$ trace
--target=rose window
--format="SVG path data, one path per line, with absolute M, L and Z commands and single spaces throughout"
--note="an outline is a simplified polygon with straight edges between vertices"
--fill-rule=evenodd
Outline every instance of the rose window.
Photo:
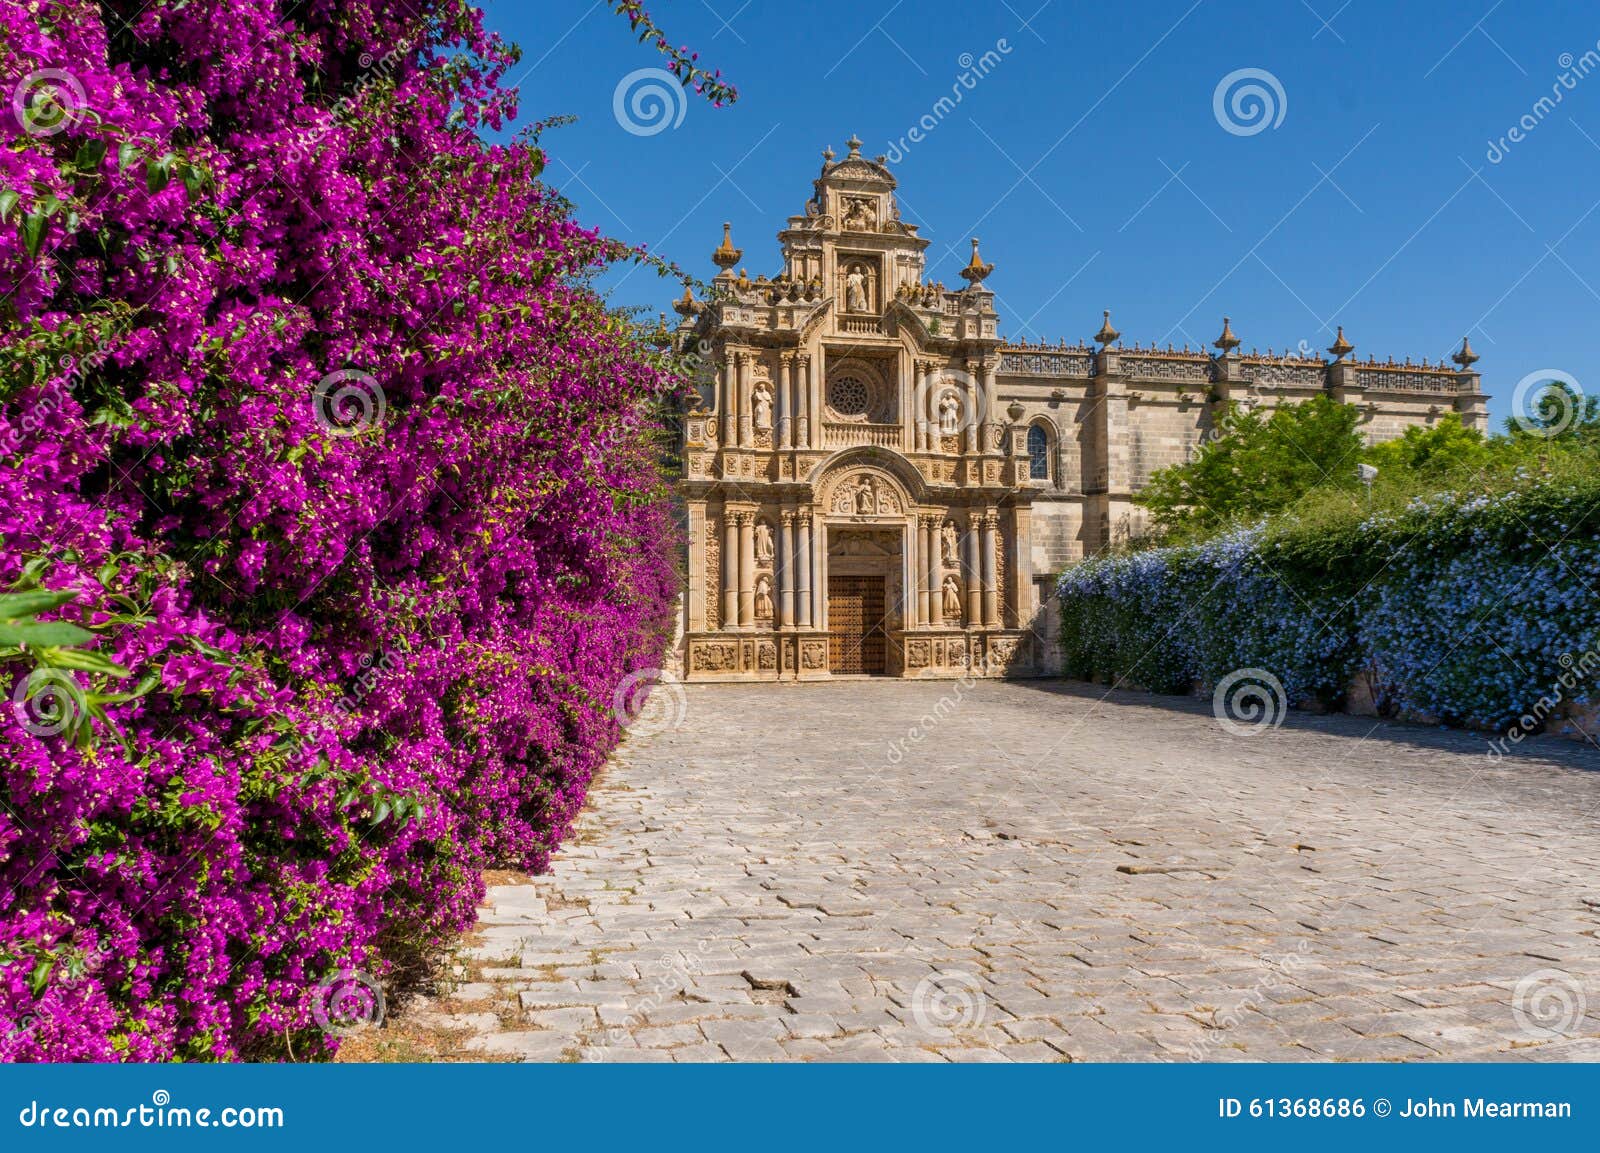
M 844 416 L 864 416 L 868 412 L 870 400 L 868 388 L 861 380 L 850 376 L 833 378 L 829 385 L 828 396 L 828 404 L 837 413 Z

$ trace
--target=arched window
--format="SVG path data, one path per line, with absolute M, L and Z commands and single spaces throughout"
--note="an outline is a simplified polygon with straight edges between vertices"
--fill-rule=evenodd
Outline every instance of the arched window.
M 1029 427 L 1027 435 L 1027 448 L 1029 456 L 1029 475 L 1032 480 L 1051 480 L 1051 439 L 1049 434 L 1041 424 L 1034 424 Z

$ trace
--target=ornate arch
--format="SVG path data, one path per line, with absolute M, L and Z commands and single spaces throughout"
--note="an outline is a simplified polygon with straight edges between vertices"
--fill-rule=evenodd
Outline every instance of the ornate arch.
M 864 446 L 841 451 L 819 464 L 810 477 L 819 511 L 828 514 L 885 517 L 903 516 L 912 512 L 922 497 L 922 479 L 916 469 L 896 452 L 876 447 Z

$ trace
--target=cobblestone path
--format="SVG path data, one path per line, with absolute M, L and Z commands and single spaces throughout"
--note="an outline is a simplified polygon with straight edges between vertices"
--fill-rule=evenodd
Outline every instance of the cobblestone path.
M 1246 738 L 1223 731 L 1204 704 L 1063 685 L 866 681 L 810 686 L 689 686 L 682 726 L 630 739 L 594 791 L 578 840 L 560 854 L 549 877 L 493 888 L 455 990 L 408 1011 L 457 1038 L 447 1056 L 544 1060 L 1175 1060 L 1598 1059 L 1600 1047 L 1600 754 L 1560 741 L 1533 741 L 1520 756 L 1491 763 L 1481 737 L 1339 717 L 1292 716 L 1284 727 Z

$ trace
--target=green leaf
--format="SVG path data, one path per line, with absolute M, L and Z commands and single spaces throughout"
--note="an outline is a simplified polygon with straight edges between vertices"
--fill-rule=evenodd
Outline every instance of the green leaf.
M 44 663 L 59 668 L 77 669 L 93 673 L 100 673 L 121 678 L 131 677 L 131 671 L 95 651 L 90 650 L 49 648 L 43 653 Z
M 0 594 L 0 619 L 15 620 L 24 617 L 31 617 L 77 600 L 79 593 L 74 590 L 55 590 L 39 589 L 16 593 Z
M 21 227 L 21 233 L 25 248 L 31 260 L 36 259 L 40 249 L 48 220 L 44 214 L 35 212 L 24 217 Z
M 140 150 L 134 143 L 125 142 L 118 146 L 118 164 L 119 172 L 126 170 L 140 154 Z
M 53 646 L 71 646 L 80 645 L 93 639 L 93 634 L 78 626 L 65 621 L 0 624 L 0 644 L 26 644 L 34 648 Z
M 83 143 L 78 150 L 74 164 L 81 170 L 92 170 L 98 168 L 107 153 L 107 144 L 103 139 L 91 138 Z
M 146 190 L 152 194 L 160 193 L 169 184 L 171 172 L 172 158 L 170 154 L 159 159 L 148 160 L 146 164 Z
M 39 959 L 31 973 L 30 984 L 33 994 L 36 996 L 42 993 L 47 984 L 55 961 L 47 956 Z
M 0 190 L 0 222 L 4 222 L 9 216 L 20 200 L 20 195 L 15 191 L 10 189 Z

